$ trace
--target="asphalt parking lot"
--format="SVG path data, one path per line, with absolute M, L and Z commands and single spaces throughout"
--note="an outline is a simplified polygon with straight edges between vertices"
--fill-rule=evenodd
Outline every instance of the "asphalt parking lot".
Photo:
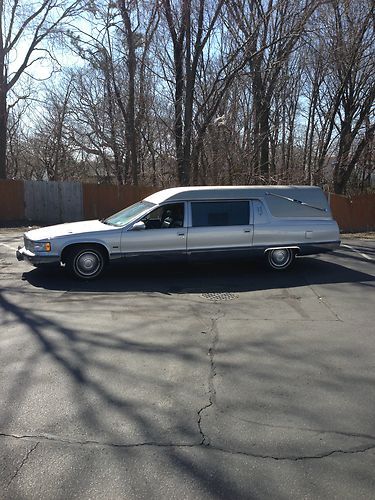
M 21 231 L 0 229 L 0 499 L 173 499 L 223 498 L 228 499 L 375 499 L 375 240 L 350 239 L 335 254 L 299 259 L 293 269 L 282 274 L 264 270 L 258 263 L 149 267 L 112 267 L 102 280 L 91 283 L 74 282 L 61 270 L 43 272 L 15 259 L 14 251 L 21 239 Z

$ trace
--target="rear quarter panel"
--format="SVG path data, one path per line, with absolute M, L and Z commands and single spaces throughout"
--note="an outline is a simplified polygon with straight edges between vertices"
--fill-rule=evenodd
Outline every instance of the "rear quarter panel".
M 254 232 L 253 243 L 254 247 L 259 246 L 265 247 L 287 245 L 310 244 L 328 242 L 334 242 L 339 240 L 339 229 L 337 223 L 331 218 L 330 214 L 320 217 L 309 218 L 301 217 L 292 218 L 274 217 L 272 216 L 263 202 L 259 200 L 253 200 L 254 226 Z

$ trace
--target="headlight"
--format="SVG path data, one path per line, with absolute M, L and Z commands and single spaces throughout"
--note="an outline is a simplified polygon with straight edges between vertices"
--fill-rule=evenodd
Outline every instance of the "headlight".
M 50 242 L 32 242 L 33 251 L 38 252 L 50 252 L 51 250 L 51 246 Z
M 51 244 L 48 240 L 47 242 L 43 241 L 35 241 L 31 240 L 25 236 L 24 237 L 24 245 L 26 249 L 32 252 L 50 252 L 51 250 Z

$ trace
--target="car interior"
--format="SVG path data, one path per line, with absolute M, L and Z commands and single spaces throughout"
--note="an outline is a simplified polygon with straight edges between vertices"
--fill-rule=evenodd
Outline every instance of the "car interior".
M 159 207 L 151 212 L 147 216 L 142 219 L 147 229 L 163 229 L 183 227 L 184 221 L 184 203 L 175 203 L 173 204 L 169 204 Z

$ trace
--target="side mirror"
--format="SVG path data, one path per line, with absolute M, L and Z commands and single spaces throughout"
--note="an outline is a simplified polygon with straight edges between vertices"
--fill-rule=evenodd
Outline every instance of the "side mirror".
M 138 221 L 140 222 L 137 222 L 132 226 L 131 230 L 137 231 L 141 230 L 145 230 L 146 228 L 145 223 L 142 221 Z

